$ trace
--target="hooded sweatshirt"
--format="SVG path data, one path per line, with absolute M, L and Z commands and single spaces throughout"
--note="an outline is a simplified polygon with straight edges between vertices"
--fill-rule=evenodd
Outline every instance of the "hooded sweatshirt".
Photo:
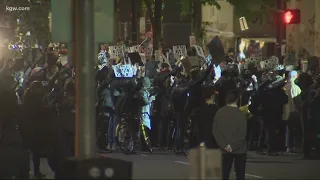
M 285 91 L 288 96 L 288 102 L 284 107 L 284 115 L 283 119 L 286 120 L 288 120 L 289 116 L 289 114 L 293 112 L 297 112 L 297 108 L 295 102 L 294 103 L 295 98 L 296 98 L 301 94 L 301 90 L 299 86 L 295 84 L 295 76 L 297 76 L 297 71 L 291 71 L 289 74 L 289 80 L 285 86 Z

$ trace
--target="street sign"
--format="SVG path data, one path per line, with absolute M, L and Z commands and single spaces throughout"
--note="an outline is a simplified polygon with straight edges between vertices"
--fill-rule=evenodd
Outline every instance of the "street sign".
M 200 180 L 207 179 L 222 179 L 222 154 L 220 150 L 208 149 L 207 149 L 204 144 L 205 143 L 201 144 L 199 148 L 195 149 L 191 149 L 188 158 L 190 162 L 189 179 L 196 179 Z
M 72 37 L 71 32 L 72 34 L 72 20 L 71 15 L 72 11 L 71 10 L 71 0 L 51 0 L 51 30 L 52 38 L 53 42 L 71 42 Z

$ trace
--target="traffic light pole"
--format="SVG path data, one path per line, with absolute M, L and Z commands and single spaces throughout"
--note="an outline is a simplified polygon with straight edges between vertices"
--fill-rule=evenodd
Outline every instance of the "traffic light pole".
M 281 48 L 283 43 L 283 39 L 286 38 L 286 27 L 284 23 L 283 22 L 282 15 L 281 17 L 282 12 L 286 9 L 286 0 L 277 0 L 277 13 L 278 11 L 276 30 L 276 44 L 275 48 L 276 56 L 280 58 L 280 60 L 282 55 L 281 52 Z
M 94 36 L 93 5 L 94 5 L 92 0 L 72 0 L 72 32 L 73 36 L 72 43 L 72 57 L 74 59 L 76 70 L 76 133 L 75 152 L 75 156 L 80 159 L 85 159 L 93 157 L 96 155 L 96 149 L 95 132 L 96 128 L 95 111 L 95 95 L 94 72 L 94 67 L 93 63 L 94 57 Z

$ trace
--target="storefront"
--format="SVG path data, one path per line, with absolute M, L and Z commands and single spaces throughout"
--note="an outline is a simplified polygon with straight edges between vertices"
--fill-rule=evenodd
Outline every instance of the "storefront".
M 249 29 L 243 31 L 240 27 L 240 22 L 239 18 L 235 18 L 234 21 L 234 31 L 235 35 L 237 38 L 236 45 L 238 52 L 242 51 L 242 52 L 247 58 L 248 56 L 256 54 L 257 56 L 261 56 L 266 58 L 275 55 L 276 35 L 276 29 L 271 21 L 266 20 L 266 19 L 261 22 L 256 22 L 254 23 L 247 20 L 247 25 Z

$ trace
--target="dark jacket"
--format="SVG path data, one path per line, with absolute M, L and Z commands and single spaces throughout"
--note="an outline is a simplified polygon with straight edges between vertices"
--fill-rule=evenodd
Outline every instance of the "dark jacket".
M 314 122 L 315 120 L 315 124 L 318 140 L 319 142 L 320 138 L 320 114 L 319 110 L 320 106 L 320 92 L 315 98 L 314 103 L 313 101 L 312 109 L 310 111 L 311 117 Z M 318 91 L 320 91 L 319 89 Z
M 302 106 L 301 111 L 302 109 L 302 119 L 304 123 L 307 127 L 302 127 L 312 131 L 318 131 L 320 130 L 316 128 L 320 128 L 319 124 L 320 112 L 319 114 L 320 102 L 320 97 L 319 90 L 313 89 L 311 89 L 306 92 L 305 90 L 302 94 L 301 99 L 303 99 Z
M 185 108 L 185 104 L 187 103 L 187 96 L 188 88 L 187 79 L 183 77 L 183 78 L 179 80 L 180 81 L 173 85 L 176 86 L 173 88 L 171 96 L 173 97 L 171 98 L 175 113 L 176 112 L 184 112 Z
M 169 88 L 171 73 L 170 71 L 162 71 L 158 73 L 157 73 L 154 78 L 154 85 L 157 89 L 158 94 L 157 94 L 155 102 L 154 101 L 156 110 L 160 115 L 160 116 L 164 116 L 168 115 L 170 109 L 169 107 L 170 99 L 170 95 L 171 89 Z
M 229 145 L 230 145 L 232 149 L 232 153 L 242 154 L 247 152 L 247 143 L 246 139 L 247 131 L 247 122 L 246 117 L 244 113 L 240 111 L 238 107 L 224 106 L 218 110 L 214 118 L 213 126 L 212 131 L 213 131 L 213 135 L 219 147 L 225 152 L 227 151 L 223 150 Z
M 215 116 L 218 109 L 217 105 L 211 104 L 213 105 L 206 104 L 202 104 L 199 108 L 195 109 L 194 113 L 192 116 L 193 121 L 194 119 L 195 125 L 195 129 L 196 133 L 195 133 L 198 146 L 199 144 L 203 142 L 205 143 L 206 147 L 211 148 L 219 148 L 217 144 L 215 139 L 213 137 L 212 130 L 214 119 Z
M 97 89 L 98 101 L 98 105 L 104 108 L 110 108 L 114 110 L 114 106 L 113 95 L 110 88 L 109 89 L 109 84 L 108 82 L 104 82 L 100 84 Z
M 150 61 L 146 62 L 145 67 L 145 76 L 151 79 L 155 78 L 154 77 L 157 73 L 158 65 L 160 61 L 148 60 Z
M 225 100 L 227 91 L 232 90 L 237 88 L 236 83 L 236 81 L 234 79 L 223 76 L 215 83 L 215 87 L 218 93 L 217 98 L 216 96 L 216 101 L 219 107 L 221 107 L 225 106 Z
M 203 99 L 198 97 L 200 96 L 198 95 L 202 94 L 202 85 L 203 83 L 207 78 L 211 72 L 213 67 L 211 66 L 210 66 L 196 78 L 188 82 L 188 98 L 187 103 L 185 107 L 185 111 L 188 113 L 188 117 L 190 114 L 194 109 L 203 103 Z
M 265 121 L 266 125 L 274 125 L 278 123 L 279 123 L 278 120 L 282 120 L 284 105 L 288 103 L 288 97 L 284 91 L 284 90 L 280 88 L 276 88 L 276 89 L 267 90 L 262 93 L 261 98 L 261 102 L 263 110 L 261 111 L 261 115 L 262 115 Z
M 0 94 L 0 102 L 3 103 L 0 114 L 0 161 L 6 163 L 1 163 L 0 168 L 0 179 L 8 179 L 14 177 L 20 179 L 29 179 L 29 166 L 30 162 L 29 155 L 30 155 L 27 149 L 23 145 L 23 139 L 22 139 L 19 127 L 19 118 L 21 117 L 16 115 L 21 115 L 21 111 L 17 105 L 16 99 L 13 92 L 7 94 Z
M 9 92 L 11 93 L 0 94 L 0 103 L 4 104 L 0 110 L 0 146 L 4 146 L 8 147 L 8 146 L 21 148 L 22 146 L 22 140 L 21 135 L 19 131 L 19 124 L 20 120 L 21 110 L 20 106 L 18 106 L 16 96 L 15 98 L 14 92 Z
M 52 126 L 51 126 L 53 114 L 51 108 L 46 106 L 40 94 L 34 94 L 31 92 L 26 92 L 24 100 L 23 109 L 23 118 L 21 121 L 21 129 L 22 135 L 26 141 L 26 145 L 32 150 L 36 150 L 38 151 L 46 147 L 50 143 L 48 138 L 51 134 Z

